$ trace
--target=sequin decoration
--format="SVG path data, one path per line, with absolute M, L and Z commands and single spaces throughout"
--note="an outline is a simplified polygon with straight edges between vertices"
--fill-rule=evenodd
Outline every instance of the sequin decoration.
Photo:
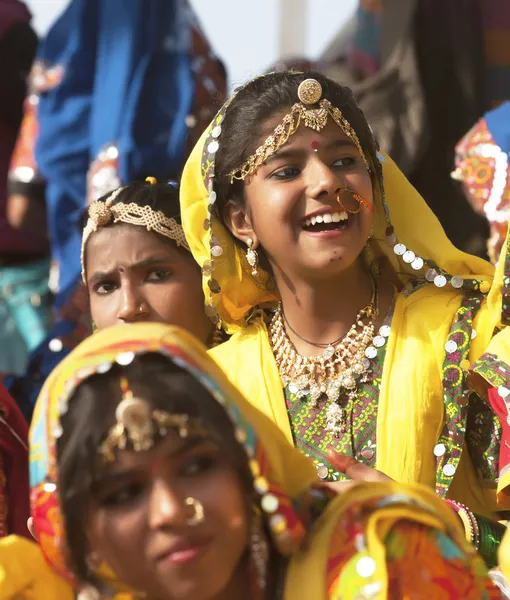
M 473 320 L 480 307 L 480 302 L 478 296 L 464 296 L 451 328 L 448 339 L 445 345 L 445 355 L 443 365 L 443 385 L 445 413 L 448 417 L 435 447 L 445 446 L 446 451 L 440 455 L 436 454 L 436 491 L 442 498 L 446 497 L 452 478 L 459 464 L 463 449 L 468 411 L 468 404 L 460 401 L 467 389 L 465 373 L 460 367 L 460 363 L 468 357 L 470 348 Z

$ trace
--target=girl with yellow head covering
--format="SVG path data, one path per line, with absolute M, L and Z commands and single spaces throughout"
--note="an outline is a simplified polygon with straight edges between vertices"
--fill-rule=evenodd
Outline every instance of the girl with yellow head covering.
M 419 593 L 421 597 L 478 600 L 498 597 L 481 561 L 466 543 L 455 515 L 432 491 L 414 486 L 361 484 L 335 500 L 314 486 L 316 479 L 314 465 L 289 444 L 279 429 L 240 395 L 198 342 L 183 331 L 161 324 L 138 324 L 101 331 L 84 342 L 50 375 L 36 406 L 30 440 L 31 498 L 35 535 L 40 545 L 13 536 L 0 541 L 0 599 L 67 600 L 79 588 L 86 598 L 111 597 L 154 600 L 299 599 L 406 598 Z
M 485 261 L 457 250 L 447 239 L 437 219 L 388 156 L 379 153 L 373 135 L 350 90 L 317 73 L 272 73 L 249 82 L 222 108 L 188 160 L 181 184 L 181 217 L 190 248 L 202 268 L 208 313 L 232 335 L 231 339 L 211 352 L 239 389 L 281 429 L 288 441 L 314 459 L 319 479 L 335 481 L 343 477 L 328 459 L 328 447 L 347 455 L 402 483 L 422 483 L 450 502 L 466 524 L 466 534 L 493 564 L 502 529 L 472 512 L 489 517 L 509 503 L 503 494 L 496 496 L 500 426 L 486 399 L 488 385 L 498 388 L 506 399 L 510 392 L 507 333 L 500 330 L 510 318 L 510 260 L 505 252 L 496 270 Z M 509 482 L 510 472 L 499 477 L 500 492 Z

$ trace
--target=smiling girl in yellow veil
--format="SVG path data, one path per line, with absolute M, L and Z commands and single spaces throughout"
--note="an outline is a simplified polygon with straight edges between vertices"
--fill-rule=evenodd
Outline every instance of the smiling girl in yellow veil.
M 380 485 L 362 484 L 335 500 L 314 487 L 315 473 L 312 463 L 288 444 L 279 429 L 240 395 L 198 342 L 181 330 L 158 324 L 137 324 L 101 331 L 81 344 L 52 373 L 37 403 L 31 433 L 31 497 L 34 528 L 39 545 L 13 536 L 0 541 L 0 600 L 68 600 L 78 588 L 86 598 L 118 597 L 127 600 L 231 600 L 243 597 L 249 600 L 308 600 L 419 597 L 474 600 L 498 597 L 480 560 L 464 541 L 460 526 L 450 509 L 429 490 L 391 483 Z
M 330 447 L 399 482 L 424 484 L 451 503 L 466 524 L 466 533 L 492 565 L 503 528 L 485 518 L 506 507 L 503 494 L 497 501 L 499 424 L 487 401 L 487 386 L 496 386 L 505 399 L 510 393 L 507 330 L 499 331 L 510 320 L 510 259 L 505 252 L 497 269 L 480 259 L 461 252 L 451 245 L 434 215 L 389 157 L 379 153 L 371 132 L 350 91 L 317 73 L 272 73 L 249 82 L 225 105 L 197 145 L 186 166 L 181 185 L 181 212 L 186 236 L 196 260 L 202 267 L 208 314 L 233 337 L 211 352 L 237 387 L 282 430 L 288 441 L 314 459 L 319 479 L 336 481 L 343 476 L 327 456 Z M 507 485 L 501 477 L 500 491 Z

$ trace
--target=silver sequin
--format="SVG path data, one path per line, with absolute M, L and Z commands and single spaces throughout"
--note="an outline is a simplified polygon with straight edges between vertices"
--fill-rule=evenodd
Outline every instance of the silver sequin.
M 369 556 L 365 556 L 358 561 L 356 565 L 356 570 L 359 575 L 364 578 L 370 578 L 375 574 L 376 570 L 376 564 L 373 558 Z
M 368 346 L 365 351 L 365 356 L 369 359 L 374 359 L 377 355 L 377 349 L 373 346 Z
M 118 355 L 117 354 L 116 361 L 118 365 L 125 366 L 131 364 L 135 357 L 135 353 L 133 352 L 125 352 Z
M 506 399 L 510 394 L 510 390 L 506 387 L 502 385 L 501 384 L 498 388 L 498 393 L 501 398 Z
M 211 154 L 215 154 L 219 148 L 219 143 L 216 141 L 212 141 L 208 146 L 208 152 Z
M 395 254 L 399 256 L 401 256 L 405 254 L 406 250 L 407 250 L 405 245 L 400 243 L 398 244 L 396 244 L 393 249 Z
M 271 494 L 267 494 L 262 497 L 261 502 L 261 507 L 264 512 L 269 513 L 273 513 L 277 511 L 279 506 L 279 502 L 277 497 Z
M 437 275 L 437 272 L 434 270 L 436 269 L 429 269 L 425 274 L 425 276 L 426 280 L 432 283 Z
M 445 344 L 445 348 L 446 352 L 450 354 L 456 352 L 458 348 L 458 346 L 456 342 L 452 340 L 450 340 Z
M 389 337 L 391 330 L 390 326 L 386 325 L 383 325 L 379 330 L 379 334 L 384 337 Z
M 440 443 L 438 444 L 436 444 L 434 448 L 434 454 L 436 457 L 440 457 L 444 455 L 446 451 L 446 448 L 444 444 Z
M 434 285 L 439 288 L 441 288 L 445 286 L 447 282 L 446 277 L 442 275 L 439 275 L 434 278 Z
M 415 270 L 417 271 L 422 269 L 424 265 L 424 260 L 420 257 L 416 257 L 414 261 L 412 262 L 411 267 Z
M 463 284 L 464 284 L 464 280 L 462 277 L 458 276 L 453 276 L 450 282 L 453 288 L 459 289 L 462 288 Z
M 416 257 L 416 256 L 414 252 L 410 250 L 408 250 L 404 253 L 403 257 L 403 261 L 408 264 L 412 264 Z
M 377 336 L 375 336 L 372 343 L 376 348 L 380 348 L 383 347 L 386 341 L 384 337 L 379 335 Z
M 455 466 L 453 464 L 447 463 L 448 464 L 444 465 L 443 470 L 444 475 L 448 477 L 453 477 L 454 473 L 455 475 L 456 470 Z
M 54 338 L 49 342 L 48 346 L 50 351 L 56 353 L 58 353 L 62 351 L 63 347 L 63 341 L 58 338 Z

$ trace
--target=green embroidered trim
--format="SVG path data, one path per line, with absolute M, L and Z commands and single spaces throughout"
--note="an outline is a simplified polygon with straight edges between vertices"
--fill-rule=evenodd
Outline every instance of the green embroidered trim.
M 485 353 L 475 362 L 472 368 L 472 372 L 476 373 L 484 379 L 493 387 L 497 389 L 501 386 L 509 386 L 510 390 L 510 366 L 495 355 L 490 353 Z
M 289 391 L 288 386 L 284 388 L 285 399 L 295 445 L 299 450 L 312 459 L 316 467 L 326 467 L 328 471 L 328 480 L 337 481 L 346 479 L 346 477 L 337 472 L 327 460 L 327 450 L 331 447 L 343 454 L 351 456 L 374 469 L 376 462 L 376 431 L 378 398 L 386 349 L 386 345 L 379 349 L 377 356 L 372 362 L 370 377 L 368 382 L 360 386 L 356 400 L 349 403 L 347 396 L 341 396 L 339 401 L 350 408 L 348 430 L 339 439 L 326 430 L 326 421 L 327 401 L 321 400 L 316 408 L 312 408 L 305 399 L 298 399 Z
M 503 284 L 502 291 L 502 299 L 501 320 L 503 325 L 510 325 L 510 261 L 509 240 L 508 235 L 504 246 L 504 256 L 505 256 Z
M 469 392 L 466 380 L 466 376 L 469 365 L 468 359 L 473 327 L 473 320 L 481 305 L 482 298 L 478 295 L 467 295 L 463 299 L 450 330 L 445 347 L 445 356 L 443 364 L 443 388 L 445 416 L 443 429 L 434 450 L 436 455 L 436 491 L 439 496 L 445 498 L 459 464 L 465 439 L 469 400 Z

